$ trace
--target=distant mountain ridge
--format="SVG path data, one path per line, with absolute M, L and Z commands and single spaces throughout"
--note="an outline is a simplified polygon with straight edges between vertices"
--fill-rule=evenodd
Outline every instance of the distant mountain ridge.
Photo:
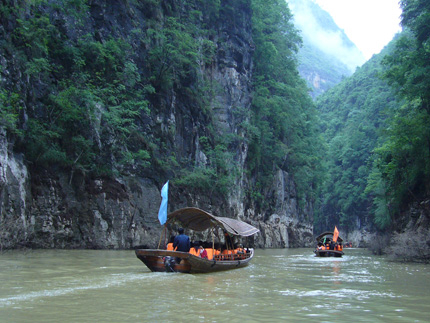
M 294 15 L 294 20 L 296 28 L 300 30 L 303 40 L 303 46 L 299 52 L 299 71 L 301 76 L 306 80 L 310 90 L 310 95 L 314 98 L 323 93 L 338 83 L 345 77 L 352 75 L 356 67 L 362 65 L 365 61 L 365 57 L 356 46 L 348 37 L 343 30 L 338 27 L 331 16 L 312 0 L 287 0 L 288 4 Z

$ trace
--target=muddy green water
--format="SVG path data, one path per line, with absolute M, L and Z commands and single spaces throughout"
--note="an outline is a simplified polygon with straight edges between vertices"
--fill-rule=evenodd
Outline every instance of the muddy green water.
M 184 274 L 151 273 L 135 256 L 133 251 L 80 251 L 48 250 L 4 252 L 0 254 L 0 322 L 262 322 L 430 322 L 430 265 L 392 263 L 363 249 L 346 249 L 344 258 L 315 258 L 311 249 L 278 249 L 273 250 L 258 250 L 250 266 L 227 272 L 194 275 Z

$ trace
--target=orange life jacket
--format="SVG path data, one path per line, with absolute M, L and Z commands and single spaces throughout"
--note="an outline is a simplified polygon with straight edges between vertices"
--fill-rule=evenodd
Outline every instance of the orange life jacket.
M 198 248 L 197 250 L 193 247 L 191 247 L 189 251 L 189 253 L 195 256 L 200 257 L 200 251 Z
M 215 255 L 215 250 L 211 248 L 207 248 L 205 249 L 207 253 L 207 255 L 209 260 L 213 259 L 214 253 Z
M 167 249 L 169 251 L 176 251 L 177 247 L 175 248 L 173 248 L 173 243 L 168 243 L 167 246 L 166 250 Z
M 245 250 L 242 248 L 238 248 L 234 250 L 234 254 L 236 254 L 237 259 L 244 259 L 246 258 L 245 254 L 246 254 Z

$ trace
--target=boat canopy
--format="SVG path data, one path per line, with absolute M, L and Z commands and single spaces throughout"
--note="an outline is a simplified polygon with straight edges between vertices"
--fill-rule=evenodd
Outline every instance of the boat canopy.
M 317 237 L 316 238 L 317 241 L 319 241 L 326 236 L 333 236 L 333 232 L 325 232 L 321 234 Z M 344 240 L 339 236 L 337 239 L 337 241 L 341 242 Z
M 221 226 L 223 228 L 228 232 L 233 235 L 246 236 L 250 236 L 260 231 L 253 226 L 242 221 L 225 217 L 218 217 L 197 208 L 188 207 L 186 208 L 180 209 L 168 214 L 167 218 L 168 218 L 167 222 L 179 222 L 181 226 L 196 231 L 204 231 L 210 228 Z

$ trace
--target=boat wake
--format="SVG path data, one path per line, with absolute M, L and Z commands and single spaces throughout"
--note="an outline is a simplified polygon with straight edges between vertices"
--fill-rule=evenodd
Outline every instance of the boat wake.
M 0 308 L 4 307 L 13 306 L 23 302 L 27 302 L 36 301 L 40 299 L 62 296 L 70 294 L 78 293 L 82 291 L 106 289 L 107 288 L 124 285 L 130 282 L 139 281 L 155 278 L 153 276 L 131 273 L 129 274 L 115 274 L 104 276 L 102 280 L 94 283 L 89 279 L 86 281 L 82 279 L 73 280 L 65 283 L 72 286 L 65 287 L 61 287 L 50 289 L 46 289 L 24 293 L 12 296 L 0 298 Z

